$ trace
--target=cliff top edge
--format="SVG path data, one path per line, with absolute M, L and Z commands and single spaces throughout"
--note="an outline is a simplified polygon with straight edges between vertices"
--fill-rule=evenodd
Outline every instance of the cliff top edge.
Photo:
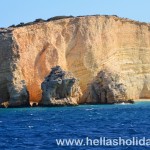
M 127 22 L 139 25 L 143 25 L 150 26 L 150 23 L 142 22 L 127 18 L 118 17 L 117 15 L 87 15 L 85 16 L 75 16 L 77 17 L 73 16 L 58 16 L 52 17 L 46 20 L 40 18 L 35 20 L 36 21 L 25 23 L 21 22 L 21 23 L 16 25 L 12 25 L 8 27 L 4 28 L 0 28 L 0 33 L 9 32 L 10 32 L 14 29 L 21 27 L 29 26 L 32 25 L 40 23 L 49 22 L 61 20 L 68 19 L 82 18 L 93 17 L 105 17 L 109 19 L 110 18 L 116 19 L 116 21 L 119 20 L 125 22 Z

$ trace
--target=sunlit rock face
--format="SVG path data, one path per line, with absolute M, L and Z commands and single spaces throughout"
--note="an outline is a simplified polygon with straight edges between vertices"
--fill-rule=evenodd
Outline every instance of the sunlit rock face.
M 91 82 L 100 71 L 106 69 L 119 75 L 122 84 L 126 85 L 127 94 L 127 98 L 131 98 L 135 99 L 142 98 L 150 98 L 150 58 L 149 60 L 150 52 L 150 24 L 142 23 L 126 19 L 119 18 L 115 16 L 86 16 L 84 17 L 69 18 L 36 23 L 24 26 L 16 27 L 5 29 L 0 29 L 0 97 L 2 100 L 9 99 L 9 91 L 7 85 L 8 82 L 13 82 L 17 84 L 24 80 L 30 96 L 30 101 L 39 102 L 42 97 L 41 84 L 44 80 L 44 77 L 48 75 L 51 68 L 57 65 L 61 66 L 62 69 L 71 71 L 80 81 L 80 86 L 83 94 L 87 88 L 87 84 Z
M 101 104 L 110 104 L 126 102 L 128 101 L 127 98 L 126 86 L 124 85 L 120 82 L 120 78 L 118 74 L 116 74 L 112 73 L 107 70 L 102 70 L 104 71 L 100 71 L 94 79 L 88 86 L 82 97 L 83 104 L 84 103 Z
M 58 106 L 73 105 L 77 105 L 82 94 L 81 90 L 79 86 L 79 82 L 78 79 L 75 78 L 71 72 L 67 72 L 62 70 L 60 66 L 55 66 L 57 67 L 53 67 L 50 73 L 45 79 L 42 83 L 41 85 L 42 93 L 42 98 L 39 104 L 41 106 Z

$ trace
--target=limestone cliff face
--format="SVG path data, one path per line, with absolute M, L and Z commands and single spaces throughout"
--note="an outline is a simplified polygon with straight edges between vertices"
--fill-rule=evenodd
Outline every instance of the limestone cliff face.
M 43 81 L 41 85 L 42 93 L 42 98 L 39 104 L 41 106 L 58 106 L 73 105 L 77 105 L 78 103 L 78 102 L 82 96 L 82 93 L 79 84 L 78 79 L 76 79 L 72 73 L 68 72 L 62 70 L 60 66 L 53 67 L 49 75 L 45 78 L 44 83 Z
M 138 99 L 139 98 L 150 98 L 150 25 L 148 24 L 120 18 L 113 16 L 87 16 L 83 17 L 69 18 L 52 21 L 36 23 L 26 26 L 4 29 L 0 31 L 0 97 L 4 99 L 9 99 L 9 94 L 7 84 L 10 80 L 16 84 L 23 80 L 26 82 L 27 90 L 29 91 L 30 101 L 39 101 L 41 98 L 41 90 L 40 88 L 45 76 L 47 76 L 53 66 L 59 65 L 64 69 L 72 72 L 80 81 L 80 85 L 83 93 L 86 88 L 88 83 L 91 82 L 98 72 L 104 69 L 108 69 L 113 72 L 119 74 L 121 78 L 121 82 L 126 85 L 128 98 Z
M 94 79 L 88 86 L 81 99 L 84 103 L 101 104 L 111 104 L 123 102 L 129 102 L 127 97 L 126 88 L 124 84 L 120 83 L 119 75 L 108 71 L 109 70 L 101 70 Z

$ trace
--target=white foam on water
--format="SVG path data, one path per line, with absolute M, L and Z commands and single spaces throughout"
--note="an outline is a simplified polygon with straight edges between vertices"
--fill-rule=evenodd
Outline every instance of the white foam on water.
M 41 118 L 36 118 L 38 119 L 32 119 L 36 121 L 44 120 Z
M 123 102 L 120 104 L 125 105 L 125 103 Z
M 115 103 L 115 105 L 130 105 L 130 103 L 126 103 L 122 102 L 123 103 Z
M 95 109 L 93 108 L 88 108 L 90 109 L 84 109 L 88 111 Z
M 28 126 L 29 128 L 33 128 L 33 126 Z

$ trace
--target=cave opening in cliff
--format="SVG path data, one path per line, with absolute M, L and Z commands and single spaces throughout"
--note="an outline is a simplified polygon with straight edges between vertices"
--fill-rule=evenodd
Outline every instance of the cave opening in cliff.
M 0 103 L 2 103 L 9 100 L 10 98 L 10 96 L 7 86 L 4 86 L 0 88 L 3 90 L 0 90 L 4 92 L 0 93 Z
M 146 84 L 148 83 L 144 83 L 143 89 L 141 91 L 139 98 L 142 99 L 150 99 L 150 87 Z

